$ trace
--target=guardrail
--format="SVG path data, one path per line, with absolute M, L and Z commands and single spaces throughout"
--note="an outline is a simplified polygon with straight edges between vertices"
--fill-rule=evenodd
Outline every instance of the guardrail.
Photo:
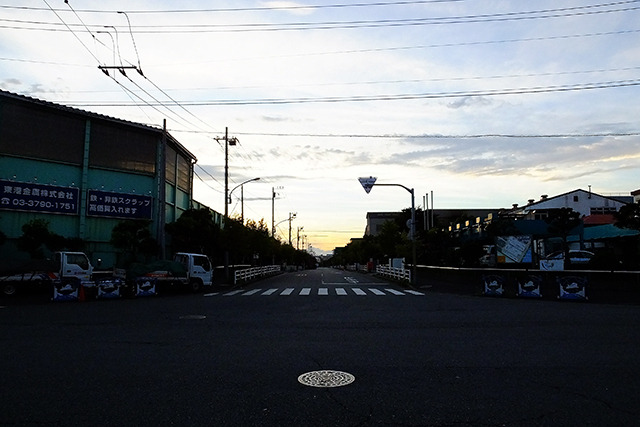
M 234 273 L 234 285 L 241 281 L 245 281 L 244 282 L 277 274 L 281 272 L 281 267 L 278 265 L 268 265 L 270 266 L 253 267 L 245 269 L 237 270 Z
M 392 279 L 401 281 L 405 280 L 411 282 L 411 271 L 408 269 L 391 267 L 384 265 L 376 265 L 376 274 Z

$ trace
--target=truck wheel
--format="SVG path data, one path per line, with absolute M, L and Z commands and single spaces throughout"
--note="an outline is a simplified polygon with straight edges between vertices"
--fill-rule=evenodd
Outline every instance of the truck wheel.
M 9 297 L 14 296 L 17 292 L 17 288 L 15 284 L 11 283 L 7 283 L 2 285 L 2 294 Z
M 193 293 L 199 293 L 201 290 L 202 292 L 203 285 L 201 281 L 199 280 L 193 280 L 189 283 L 190 289 Z

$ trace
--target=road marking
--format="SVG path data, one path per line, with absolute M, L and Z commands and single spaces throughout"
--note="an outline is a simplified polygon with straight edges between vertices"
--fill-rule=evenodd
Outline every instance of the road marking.
M 277 291 L 278 291 L 278 288 L 274 288 L 270 289 L 262 293 L 262 295 L 271 295 Z
M 345 276 L 344 279 L 348 282 L 353 284 L 357 284 L 358 282 L 358 280 L 356 278 L 348 276 Z
M 369 288 L 369 292 L 370 291 L 376 295 L 384 295 L 386 294 L 382 291 L 378 289 L 373 288 Z
M 255 294 L 261 291 L 261 289 L 256 289 L 252 290 L 242 294 L 244 296 L 254 295 Z
M 304 288 L 301 290 L 299 295 L 309 295 L 311 291 L 311 288 Z
M 214 293 L 209 293 L 202 295 L 205 297 L 209 297 L 219 295 L 219 292 L 212 292 Z
M 231 296 L 244 292 L 244 290 L 236 290 L 234 291 L 233 291 L 223 294 L 225 296 Z
M 357 295 L 366 295 L 366 292 L 359 288 L 352 288 L 353 292 Z
M 425 295 L 424 293 L 412 290 L 408 290 L 405 292 L 415 295 L 420 295 L 424 296 Z
M 347 293 L 345 289 L 343 288 L 336 288 L 336 294 L 339 295 L 347 295 Z
M 398 291 L 394 289 L 384 289 L 387 291 L 395 295 L 406 295 L 402 292 Z
M 328 295 L 328 288 L 319 288 L 318 291 L 318 295 Z
M 295 288 L 287 288 L 281 293 L 279 294 L 282 295 L 291 295 L 293 293 L 294 289 Z

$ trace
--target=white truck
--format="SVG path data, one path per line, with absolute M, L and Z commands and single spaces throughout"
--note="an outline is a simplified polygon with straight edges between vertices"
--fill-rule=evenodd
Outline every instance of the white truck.
M 55 282 L 63 282 L 69 280 L 78 280 L 84 285 L 93 285 L 92 278 L 93 268 L 86 254 L 82 252 L 70 252 L 64 251 L 54 253 L 54 260 L 32 260 L 21 263 L 17 263 L 16 265 L 0 274 L 0 285 L 3 296 L 12 296 L 22 290 L 44 288 L 48 287 Z
M 203 254 L 180 252 L 175 254 L 174 258 L 172 262 L 159 262 L 148 265 L 148 271 L 142 272 L 132 272 L 136 280 L 143 278 L 153 278 L 159 286 L 169 286 L 186 288 L 194 292 L 199 292 L 205 287 L 212 287 L 213 271 L 212 264 L 207 256 Z M 131 271 L 126 274 L 130 276 Z

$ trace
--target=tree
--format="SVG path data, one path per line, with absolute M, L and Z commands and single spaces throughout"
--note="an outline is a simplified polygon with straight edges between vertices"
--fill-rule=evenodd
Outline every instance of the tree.
M 49 222 L 43 219 L 35 219 L 30 221 L 22 226 L 23 235 L 18 238 L 17 243 L 18 248 L 30 254 L 33 259 L 44 259 L 46 250 L 53 251 L 64 249 L 65 244 L 65 238 L 49 230 Z
M 619 211 L 613 214 L 617 221 L 616 225 L 619 227 L 637 230 L 640 230 L 640 203 L 632 203 L 622 206 Z
M 580 214 L 571 208 L 560 208 L 552 211 L 546 221 L 548 224 L 548 231 L 553 234 L 555 234 L 562 238 L 562 241 L 565 263 L 566 264 L 570 263 L 569 250 L 567 239 L 573 229 L 582 224 L 581 221 Z
M 213 216 L 208 209 L 191 209 L 186 211 L 174 222 L 170 223 L 165 226 L 166 231 L 171 235 L 171 243 L 173 251 L 177 252 L 181 251 L 207 254 L 213 258 L 216 258 L 222 255 L 221 242 L 221 230 L 219 225 L 214 222 Z
M 145 261 L 150 256 L 154 255 L 157 251 L 158 246 L 156 241 L 151 235 L 149 228 L 151 220 L 126 220 L 120 222 L 113 228 L 110 242 L 115 247 L 124 251 L 125 261 Z

